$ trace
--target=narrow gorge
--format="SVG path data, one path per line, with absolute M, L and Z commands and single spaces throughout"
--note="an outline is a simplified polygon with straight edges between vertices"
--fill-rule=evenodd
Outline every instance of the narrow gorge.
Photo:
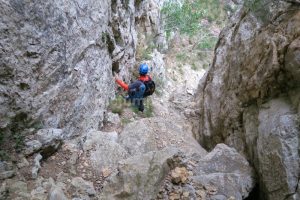
M 87 0 L 55 1 L 1 0 L 0 7 L 0 106 L 0 199 L 33 200 L 108 200 L 112 199 L 165 200 L 300 200 L 299 178 L 300 174 L 299 150 L 300 128 L 300 0 L 206 0 L 163 0 Z M 150 67 L 150 74 L 156 84 L 156 92 L 145 100 L 145 112 L 139 112 L 124 100 L 125 93 L 115 83 L 114 74 L 118 73 L 123 80 L 128 83 L 136 79 L 137 69 L 142 62 Z

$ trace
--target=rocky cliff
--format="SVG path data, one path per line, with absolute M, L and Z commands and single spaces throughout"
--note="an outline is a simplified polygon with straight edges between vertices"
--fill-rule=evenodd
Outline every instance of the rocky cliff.
M 0 38 L 1 50 L 1 67 L 0 71 L 1 83 L 1 101 L 0 122 L 1 134 L 8 135 L 18 132 L 26 132 L 27 135 L 41 128 L 54 128 L 63 129 L 65 138 L 91 130 L 97 130 L 101 126 L 108 102 L 114 95 L 114 83 L 112 79 L 112 71 L 120 71 L 122 76 L 129 80 L 128 70 L 133 67 L 135 60 L 135 50 L 137 39 L 135 28 L 135 15 L 138 1 L 93 1 L 45 1 L 41 2 L 31 1 L 4 1 L 0 3 L 1 23 L 1 34 Z
M 208 149 L 212 149 L 217 143 L 224 142 L 230 146 L 235 147 L 240 153 L 244 154 L 255 168 L 258 176 L 261 199 L 277 200 L 290 199 L 299 199 L 299 147 L 300 125 L 299 121 L 300 111 L 300 8 L 299 1 L 260 1 L 259 5 L 247 5 L 234 16 L 231 23 L 222 32 L 215 50 L 215 55 L 212 66 L 200 83 L 197 99 L 198 103 L 196 108 L 200 118 L 195 124 L 196 137 L 201 144 Z

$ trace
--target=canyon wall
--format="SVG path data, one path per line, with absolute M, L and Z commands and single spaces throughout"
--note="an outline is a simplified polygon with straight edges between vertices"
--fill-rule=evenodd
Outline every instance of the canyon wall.
M 130 78 L 129 70 L 135 65 L 135 57 L 137 40 L 136 25 L 140 15 L 149 20 L 148 13 L 154 21 L 157 13 L 149 13 L 149 3 L 131 0 L 127 1 L 113 0 L 97 1 L 93 0 L 83 1 L 79 0 L 66 2 L 61 0 L 37 2 L 33 1 L 2 0 L 0 6 L 1 19 L 0 26 L 1 31 L 0 38 L 1 49 L 0 88 L 0 129 L 3 135 L 8 136 L 16 133 L 24 135 L 34 134 L 37 129 L 44 129 L 51 128 L 62 129 L 64 137 L 74 136 L 92 130 L 97 130 L 101 125 L 110 99 L 114 97 L 114 89 L 113 71 L 118 72 L 127 82 Z
M 212 149 L 216 144 L 223 142 L 237 149 L 240 153 L 244 154 L 255 168 L 257 172 L 261 198 L 273 200 L 292 199 L 299 199 L 298 183 L 299 179 L 299 140 L 300 132 L 299 128 L 300 102 L 300 8 L 299 1 L 261 1 L 259 5 L 246 6 L 233 16 L 229 25 L 221 32 L 219 40 L 215 49 L 215 56 L 211 67 L 201 81 L 196 99 L 197 103 L 196 109 L 200 119 L 195 122 L 195 134 L 200 144 L 208 149 Z

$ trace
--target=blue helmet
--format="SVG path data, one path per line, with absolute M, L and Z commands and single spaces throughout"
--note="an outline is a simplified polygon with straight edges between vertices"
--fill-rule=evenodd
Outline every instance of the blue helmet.
M 141 64 L 139 67 L 139 73 L 142 75 L 146 75 L 148 72 L 148 65 L 146 64 Z

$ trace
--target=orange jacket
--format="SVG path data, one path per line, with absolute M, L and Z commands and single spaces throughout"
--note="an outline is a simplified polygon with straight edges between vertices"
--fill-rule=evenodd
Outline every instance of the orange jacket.
M 129 88 L 128 84 L 124 83 L 122 80 L 118 79 L 116 79 L 116 83 L 125 90 L 128 91 L 129 89 Z M 151 78 L 150 77 L 149 75 L 139 75 L 141 76 L 137 79 L 143 82 L 147 81 Z

